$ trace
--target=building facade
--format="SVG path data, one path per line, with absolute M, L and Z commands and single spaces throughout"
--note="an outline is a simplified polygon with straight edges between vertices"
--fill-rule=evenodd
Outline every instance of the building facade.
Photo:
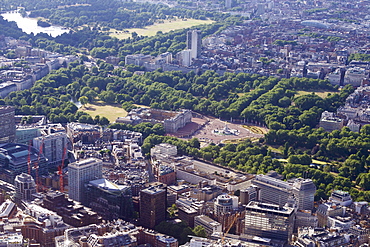
M 131 189 L 129 186 L 119 185 L 113 183 L 105 179 L 100 179 L 91 181 L 87 185 L 86 189 L 87 199 L 87 205 L 93 210 L 99 214 L 103 219 L 108 220 L 114 220 L 120 218 L 128 220 L 132 219 L 133 215 L 133 206 Z
M 3 143 L 10 143 L 15 141 L 16 126 L 15 123 L 15 108 L 11 106 L 0 106 L 0 144 Z
M 56 166 L 61 164 L 64 155 L 64 159 L 67 159 L 67 154 L 63 155 L 64 151 L 64 150 L 67 146 L 67 135 L 64 133 L 55 133 L 46 136 L 40 137 L 33 139 L 33 145 L 36 149 L 40 150 L 41 144 L 42 146 L 42 152 L 44 155 L 48 160 L 49 165 Z
M 266 238 L 275 239 L 284 241 L 289 242 L 291 239 L 293 233 L 295 213 L 293 208 L 287 207 L 281 207 L 277 205 L 257 202 L 252 201 L 246 206 L 245 225 L 245 234 Z
M 200 56 L 201 52 L 201 31 L 199 30 L 191 30 L 187 32 L 187 49 L 191 50 L 191 58 L 197 58 Z
M 285 205 L 288 201 L 289 196 L 294 195 L 294 197 L 297 202 L 298 209 L 303 210 L 312 210 L 314 205 L 314 196 L 316 192 L 316 187 L 311 179 L 305 179 L 299 178 L 291 182 L 284 181 L 265 175 L 257 175 L 251 183 L 260 189 L 260 198 L 261 202 L 279 205 L 281 206 Z
M 33 198 L 32 194 L 36 194 L 36 185 L 34 180 L 31 175 L 25 174 L 27 173 L 23 173 L 21 174 L 16 176 L 14 183 L 15 185 L 16 192 L 15 196 L 16 200 L 24 200 L 29 201 L 33 200 Z
M 165 185 L 161 183 L 154 183 L 149 187 L 140 191 L 140 221 L 142 226 L 152 229 L 161 222 L 166 219 L 166 214 L 167 204 L 166 206 L 167 189 Z
M 85 200 L 85 185 L 90 181 L 102 178 L 102 161 L 98 159 L 92 158 L 82 160 L 72 163 L 68 165 L 69 175 L 68 174 L 69 180 L 69 190 L 68 192 L 69 198 L 77 201 L 82 202 Z

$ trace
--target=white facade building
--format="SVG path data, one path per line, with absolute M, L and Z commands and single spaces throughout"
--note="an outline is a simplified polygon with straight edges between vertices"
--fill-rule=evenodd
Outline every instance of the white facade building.
M 56 166 L 60 164 L 61 164 L 63 157 L 64 150 L 67 146 L 67 135 L 64 133 L 54 133 L 49 135 L 35 138 L 33 140 L 33 146 L 38 150 L 40 150 L 41 145 L 43 145 L 42 150 L 42 152 L 44 155 L 48 160 L 49 165 L 53 165 Z M 64 154 L 64 159 L 66 159 L 68 155 Z
M 84 189 L 85 189 L 84 185 L 90 181 L 102 178 L 102 161 L 98 159 L 92 158 L 87 159 L 75 162 L 68 165 L 69 175 L 68 174 L 69 180 L 69 198 L 81 202 L 84 200 Z

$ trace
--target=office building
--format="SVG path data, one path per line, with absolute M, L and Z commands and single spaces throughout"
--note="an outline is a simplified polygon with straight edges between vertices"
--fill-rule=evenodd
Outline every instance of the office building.
M 191 57 L 192 59 L 200 57 L 201 53 L 201 31 L 199 30 L 191 30 L 187 32 L 187 40 L 186 45 L 187 43 L 187 49 L 191 51 Z
M 165 143 L 161 143 L 156 145 L 152 148 L 151 149 L 151 155 L 152 157 L 157 155 L 157 154 L 161 155 L 176 156 L 177 154 L 177 146 L 171 144 Z
M 127 65 L 131 64 L 135 65 L 140 66 L 144 65 L 144 63 L 149 63 L 151 60 L 151 56 L 149 55 L 137 54 L 133 54 L 135 55 L 127 55 L 125 58 L 125 64 Z
M 294 197 L 297 201 L 297 206 L 299 210 L 312 210 L 314 205 L 314 196 L 316 192 L 316 187 L 311 179 L 306 179 L 298 178 L 291 182 L 282 181 L 278 179 L 265 175 L 257 175 L 251 183 L 260 189 L 260 198 L 261 202 L 279 205 L 281 206 L 286 204 L 290 195 L 294 195 Z
M 351 205 L 353 201 L 352 202 L 351 196 L 348 192 L 339 190 L 334 190 L 331 195 L 329 199 L 331 201 L 335 203 L 339 203 L 341 206 L 345 206 L 347 207 Z
M 27 173 L 23 173 L 21 174 L 16 176 L 14 183 L 15 185 L 16 192 L 15 196 L 16 200 L 24 200 L 29 201 L 33 200 L 33 196 L 32 195 L 36 193 L 36 185 L 34 180 L 31 175 L 25 174 Z
M 36 171 L 37 166 L 39 175 L 44 174 L 48 172 L 47 161 L 43 155 L 39 155 L 39 151 L 32 147 L 27 146 L 27 145 L 11 143 L 5 144 L 0 144 L 0 179 L 13 184 L 16 176 L 22 173 L 28 173 L 30 172 L 33 177 L 35 177 Z M 27 163 L 29 159 L 30 163 Z
M 60 215 L 65 223 L 74 227 L 78 227 L 85 226 L 92 224 L 99 224 L 102 222 L 102 218 L 98 214 L 87 207 L 85 207 L 80 203 L 70 199 L 65 194 L 58 191 L 48 191 L 43 201 L 43 207 L 53 211 Z
M 299 178 L 294 180 L 292 187 L 293 185 L 293 187 L 292 191 L 295 199 L 296 199 L 298 209 L 305 210 L 312 210 L 314 206 L 314 196 L 316 192 L 316 187 L 312 180 L 310 179 L 305 179 Z
M 137 244 L 140 246 L 147 246 L 145 245 L 160 247 L 178 247 L 178 240 L 173 237 L 164 235 L 160 233 L 158 233 L 152 230 L 145 229 L 139 228 L 139 233 L 135 236 L 137 236 Z
M 122 185 L 118 185 L 105 179 L 100 179 L 91 181 L 87 185 L 86 189 L 87 199 L 87 205 L 93 210 L 99 214 L 103 219 L 108 220 L 112 220 L 120 218 L 128 220 L 132 219 L 133 215 L 133 207 L 131 189 L 129 186 Z
M 199 225 L 204 227 L 208 237 L 212 235 L 215 232 L 222 232 L 222 224 L 214 220 L 207 216 L 203 215 L 198 215 L 200 216 L 195 216 L 194 221 L 194 225 L 195 227 Z
M 245 222 L 245 234 L 250 235 L 266 238 L 274 239 L 289 242 L 291 239 L 294 227 L 295 212 L 294 208 L 286 207 L 281 207 L 277 205 L 251 201 L 246 207 Z
M 84 199 L 85 191 L 85 185 L 90 181 L 102 178 L 102 161 L 98 159 L 93 158 L 89 158 L 72 163 L 67 166 L 69 171 L 68 176 L 69 184 L 69 188 L 68 195 L 69 193 L 69 198 L 80 202 L 84 202 L 85 198 Z
M 140 191 L 140 221 L 142 226 L 152 229 L 161 222 L 166 219 L 166 211 L 167 207 L 166 202 L 167 190 L 165 185 L 161 183 L 154 183 L 149 185 L 149 187 Z
M 191 65 L 192 63 L 192 59 L 191 54 L 192 54 L 190 49 L 185 49 L 187 50 L 180 51 L 178 56 L 179 56 L 178 60 L 179 58 L 180 65 L 181 65 L 185 67 L 187 67 Z
M 15 108 L 11 106 L 0 106 L 0 144 L 3 143 L 10 143 L 15 141 L 16 126 L 15 123 Z
M 216 199 L 214 205 L 214 209 L 215 215 L 219 216 L 219 215 L 227 213 L 238 208 L 238 197 L 236 196 L 232 196 L 225 194 L 221 195 L 219 195 Z
M 328 226 L 328 221 L 329 217 L 334 217 L 339 216 L 343 217 L 345 214 L 345 207 L 341 206 L 339 203 L 327 202 L 326 203 L 320 204 L 318 207 L 316 212 L 318 221 L 318 227 L 321 227 Z
M 33 140 L 33 145 L 36 149 L 41 150 L 40 147 L 42 144 L 42 152 L 44 155 L 48 160 L 49 165 L 56 166 L 60 165 L 62 161 L 63 157 L 64 150 L 67 146 L 67 135 L 64 133 L 56 133 L 41 137 L 34 138 Z M 68 154 L 64 154 L 64 159 L 66 159 Z
M 260 199 L 260 190 L 258 187 L 254 186 L 249 186 L 248 188 L 241 190 L 240 191 L 240 195 L 239 200 L 241 204 L 242 205 L 246 205 L 251 201 L 259 201 Z
M 63 221 L 62 217 L 58 215 L 52 211 L 35 204 L 27 203 L 27 213 L 29 216 L 24 218 L 23 224 L 20 229 L 24 238 L 31 239 L 35 240 L 43 246 L 47 247 L 51 247 L 55 246 L 55 237 L 62 235 L 70 226 Z
M 319 123 L 319 127 L 323 128 L 325 131 L 329 131 L 330 132 L 334 130 L 341 130 L 344 126 L 344 120 L 336 115 L 336 114 L 332 112 L 324 111 L 321 116 L 320 122 Z

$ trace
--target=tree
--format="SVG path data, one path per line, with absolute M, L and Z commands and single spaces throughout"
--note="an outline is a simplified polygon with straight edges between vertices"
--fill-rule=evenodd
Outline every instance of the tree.
M 193 233 L 197 236 L 199 237 L 203 237 L 206 238 L 207 236 L 207 234 L 203 226 L 199 225 L 197 226 L 193 229 Z
M 85 106 L 88 102 L 89 101 L 88 97 L 84 96 L 82 96 L 77 100 L 82 104 L 85 108 Z
M 109 120 L 105 117 L 104 116 L 100 118 L 99 123 L 100 125 L 105 126 L 109 124 Z
M 199 150 L 200 146 L 200 143 L 198 139 L 197 138 L 193 138 L 189 140 L 189 143 L 191 147 L 198 148 Z

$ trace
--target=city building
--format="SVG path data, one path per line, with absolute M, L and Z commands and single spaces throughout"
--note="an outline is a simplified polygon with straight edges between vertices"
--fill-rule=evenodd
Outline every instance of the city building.
M 199 215 L 198 211 L 194 208 L 190 206 L 180 206 L 182 207 L 178 207 L 178 218 L 187 223 L 190 227 L 194 228 L 194 220 L 195 216 Z
M 133 207 L 131 189 L 129 186 L 122 185 L 118 185 L 105 179 L 97 179 L 89 182 L 86 186 L 86 203 L 89 207 L 100 215 L 103 219 L 108 220 L 112 220 L 120 218 L 128 220 L 132 219 L 133 215 Z
M 312 210 L 314 205 L 314 196 L 316 192 L 316 187 L 311 179 L 306 179 L 298 178 L 291 182 L 282 181 L 278 179 L 265 175 L 257 175 L 253 181 L 252 179 L 252 184 L 256 186 L 260 189 L 260 196 L 261 202 L 274 204 L 282 206 L 286 204 L 290 195 L 294 195 L 294 197 L 297 201 L 298 209 L 303 210 Z
M 36 167 L 38 167 L 38 175 L 45 174 L 49 171 L 48 170 L 47 159 L 34 148 L 23 144 L 8 143 L 0 145 L 0 178 L 6 182 L 13 183 L 16 176 L 22 173 L 31 173 L 32 177 L 36 177 Z
M 165 143 L 161 143 L 159 144 L 158 144 L 153 147 L 150 152 L 152 157 L 156 156 L 157 155 L 161 155 L 176 156 L 177 154 L 177 146 L 171 144 Z
M 222 224 L 216 221 L 205 215 L 194 216 L 194 225 L 195 227 L 199 225 L 204 227 L 202 228 L 204 228 L 206 232 L 208 237 L 212 235 L 215 232 L 222 232 Z
M 67 135 L 64 133 L 55 133 L 53 134 L 47 135 L 42 137 L 38 137 L 33 139 L 33 145 L 36 149 L 41 150 L 44 155 L 48 160 L 49 165 L 52 166 L 57 166 L 61 164 L 63 158 L 67 160 L 67 150 L 65 150 L 67 147 Z
M 15 108 L 12 106 L 0 106 L 0 144 L 3 143 L 10 143 L 15 141 L 16 128 L 14 115 L 15 117 Z
M 343 217 L 345 214 L 345 208 L 338 203 L 334 203 L 328 202 L 319 205 L 316 212 L 318 220 L 318 226 L 321 227 L 328 226 L 328 221 L 329 217 L 334 217 L 339 216 Z
M 241 190 L 240 191 L 240 195 L 239 200 L 241 204 L 242 205 L 246 205 L 251 201 L 259 201 L 260 199 L 260 190 L 258 187 L 254 186 L 251 186 L 245 189 Z
M 148 244 L 152 246 L 161 247 L 178 247 L 178 240 L 173 237 L 158 233 L 153 230 L 139 228 L 139 232 L 137 235 L 137 241 L 138 245 L 144 244 Z
M 166 219 L 166 212 L 167 208 L 166 201 L 167 189 L 165 185 L 161 183 L 153 183 L 148 185 L 149 187 L 140 191 L 140 222 L 142 226 L 152 229 L 161 222 Z
M 3 202 L 0 206 L 0 217 L 1 221 L 3 221 L 7 219 L 11 219 L 15 217 L 18 210 L 17 211 L 17 207 L 15 203 L 8 199 L 7 200 Z
M 0 236 L 0 245 L 3 246 L 21 247 L 24 246 L 24 238 L 20 232 L 16 233 L 11 233 L 5 234 Z
M 131 110 L 126 117 L 121 117 L 117 118 L 116 122 L 123 123 L 129 123 L 134 125 L 143 122 L 159 123 L 163 124 L 164 128 L 167 133 L 174 133 L 179 129 L 183 127 L 188 123 L 191 122 L 192 114 L 191 110 L 170 111 L 150 108 L 136 108 Z
M 189 67 L 192 63 L 192 51 L 189 49 L 184 50 L 180 51 L 178 55 L 178 59 L 181 65 L 185 67 Z
M 98 234 L 94 233 L 89 236 L 87 240 L 88 245 L 92 247 L 95 246 L 110 246 L 114 247 L 129 246 L 135 246 L 136 242 L 130 235 L 129 232 L 116 231 L 114 232 L 107 232 L 103 235 L 102 236 Z
M 176 173 L 173 167 L 168 166 L 164 165 L 160 165 L 158 166 L 157 175 L 158 181 L 165 184 L 170 185 L 175 183 L 176 181 Z
M 219 216 L 219 215 L 227 213 L 232 211 L 238 208 L 238 197 L 236 196 L 232 196 L 225 194 L 221 195 L 220 195 L 215 199 L 214 206 L 214 211 L 215 215 Z
M 67 135 L 69 139 L 70 139 L 72 143 L 80 142 L 84 144 L 91 144 L 95 143 L 95 141 L 101 138 L 101 129 L 98 125 L 94 125 L 72 122 L 67 124 Z
M 70 228 L 70 226 L 64 223 L 62 217 L 53 212 L 38 205 L 29 203 L 26 206 L 26 212 L 29 216 L 24 219 L 21 229 L 22 234 L 24 238 L 32 239 L 41 244 L 41 246 L 50 247 L 54 247 L 55 243 L 54 238 L 62 235 L 66 229 Z
M 125 58 L 125 64 L 127 65 L 131 64 L 139 66 L 143 66 L 145 62 L 146 63 L 149 63 L 151 60 L 151 56 L 149 55 L 137 54 L 133 54 L 135 55 L 127 55 Z
M 25 174 L 27 173 L 23 173 L 21 174 L 16 176 L 15 179 L 14 183 L 16 191 L 15 198 L 17 200 L 21 200 L 30 201 L 34 199 L 32 195 L 36 193 L 36 185 L 34 180 L 31 175 Z
M 190 50 L 191 58 L 194 59 L 200 57 L 201 53 L 201 42 L 202 40 L 201 35 L 201 31 L 199 30 L 191 30 L 187 32 L 187 39 L 186 41 L 187 49 Z
M 282 207 L 277 205 L 251 201 L 246 207 L 245 220 L 245 234 L 250 235 L 266 238 L 275 239 L 284 241 L 289 242 L 291 239 L 293 233 L 294 225 L 295 212 L 294 208 L 286 207 Z
M 352 202 L 351 196 L 349 193 L 349 192 L 338 190 L 334 190 L 331 194 L 329 200 L 335 203 L 339 203 L 341 206 L 345 206 L 347 207 L 351 205 L 353 201 Z
M 84 202 L 85 198 L 85 185 L 90 181 L 102 178 L 102 161 L 98 159 L 94 158 L 88 158 L 88 159 L 77 161 L 68 165 L 68 175 L 69 189 L 68 194 L 71 199 L 81 202 Z
M 87 207 L 85 207 L 78 202 L 70 199 L 65 194 L 58 191 L 49 191 L 46 195 L 42 202 L 42 206 L 50 210 L 55 212 L 60 215 L 65 223 L 74 227 L 78 227 L 85 226 L 92 224 L 98 224 L 102 222 L 102 218 L 98 214 Z
M 344 125 L 344 120 L 336 115 L 336 114 L 332 112 L 324 111 L 321 116 L 319 124 L 319 127 L 325 128 L 323 129 L 327 131 L 340 130 Z

